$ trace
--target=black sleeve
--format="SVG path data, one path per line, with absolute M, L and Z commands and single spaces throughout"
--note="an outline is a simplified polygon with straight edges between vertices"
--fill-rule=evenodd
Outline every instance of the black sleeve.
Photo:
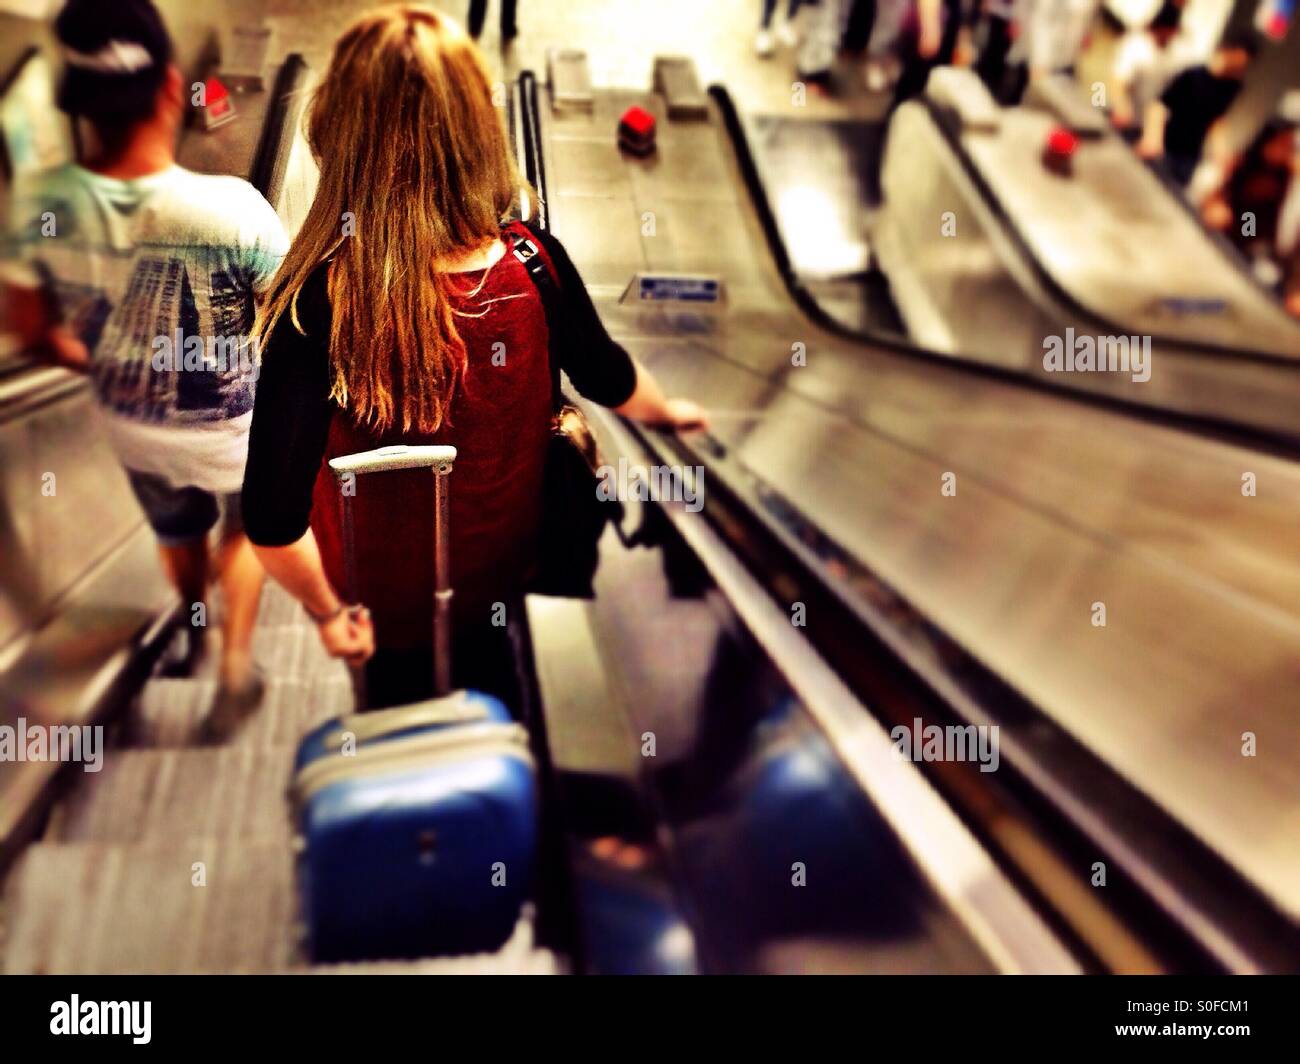
M 284 546 L 297 541 L 309 528 L 313 487 L 325 449 L 336 405 L 329 397 L 331 382 L 328 351 L 330 324 L 325 267 L 318 268 L 308 279 L 298 297 L 298 316 L 306 335 L 298 331 L 287 312 L 281 316 L 266 343 L 257 382 L 249 448 L 242 493 L 243 523 L 252 543 L 263 546 Z
M 632 396 L 636 387 L 636 368 L 628 352 L 608 334 L 577 270 L 563 246 L 552 234 L 529 226 L 530 231 L 545 249 L 557 273 L 560 292 L 560 334 L 557 346 L 560 365 L 582 396 L 606 407 L 619 407 Z
M 1190 68 L 1175 76 L 1161 93 L 1160 102 L 1171 111 L 1178 111 L 1187 101 L 1183 98 L 1194 96 L 1196 89 L 1195 85 L 1197 68 Z

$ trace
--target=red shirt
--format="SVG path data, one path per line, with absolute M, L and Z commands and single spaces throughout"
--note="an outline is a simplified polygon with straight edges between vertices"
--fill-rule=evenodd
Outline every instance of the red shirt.
M 330 580 L 341 592 L 346 590 L 342 564 L 340 497 L 326 463 L 334 456 L 399 443 L 453 444 L 460 452 L 450 479 L 450 547 L 455 616 L 464 623 L 490 619 L 493 603 L 507 601 L 523 591 L 534 561 L 551 416 L 551 389 L 547 321 L 540 297 L 524 267 L 510 251 L 489 270 L 456 276 L 463 286 L 458 327 L 467 349 L 465 377 L 450 401 L 449 419 L 434 435 L 365 429 L 331 399 L 330 323 L 326 263 L 314 270 L 298 295 L 298 330 L 287 313 L 280 318 L 266 344 L 258 378 L 243 494 L 243 520 L 252 543 L 278 547 L 299 541 L 310 525 L 319 543 Z M 359 598 L 374 611 L 381 647 L 427 647 L 432 630 L 432 473 L 417 471 L 374 474 L 358 478 L 353 506 L 359 564 Z M 535 229 L 530 233 L 558 280 L 555 314 L 557 362 L 583 397 L 608 406 L 622 405 L 636 388 L 636 369 L 626 351 L 609 337 L 566 250 L 551 235 Z
M 523 586 L 534 563 L 551 405 L 546 323 L 541 303 L 522 264 L 509 252 L 488 271 L 481 291 L 459 301 L 458 328 L 466 347 L 466 369 L 450 404 L 448 419 L 436 433 L 375 432 L 342 411 L 333 418 L 313 493 L 311 525 L 320 546 L 328 576 L 336 588 L 344 588 L 339 490 L 327 464 L 330 458 L 398 443 L 453 445 L 459 453 L 449 483 L 453 612 L 458 621 L 480 620 Z M 360 598 L 374 613 L 377 643 L 386 647 L 428 645 L 432 623 L 432 472 L 415 470 L 358 477 L 353 504 Z M 462 275 L 467 287 L 482 280 L 482 271 Z

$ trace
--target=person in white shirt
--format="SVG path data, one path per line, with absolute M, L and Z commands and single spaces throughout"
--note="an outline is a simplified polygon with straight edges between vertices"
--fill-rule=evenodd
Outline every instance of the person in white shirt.
M 1129 31 L 1122 40 L 1116 52 L 1111 81 L 1111 119 L 1116 128 L 1136 132 L 1143 123 L 1149 106 L 1157 102 L 1165 89 L 1178 73 L 1198 60 L 1190 40 L 1181 33 L 1181 8 L 1173 2 L 1165 2 L 1146 29 Z
M 1023 5 L 1025 12 L 1024 32 L 1030 77 L 1035 78 L 1069 71 L 1073 68 L 1081 53 L 1087 36 L 1097 16 L 1100 4 L 1098 0 L 1028 0 Z
M 82 165 L 66 165 L 35 175 L 14 191 L 3 273 L 10 318 L 28 351 L 91 377 L 99 418 L 159 541 L 163 562 L 191 621 L 206 598 L 212 566 L 208 533 L 222 525 L 216 562 L 224 597 L 223 636 L 217 701 L 209 718 L 209 735 L 221 738 L 260 701 L 262 683 L 251 660 L 251 637 L 263 576 L 242 529 L 239 502 L 258 365 L 248 338 L 255 320 L 255 296 L 269 285 L 289 245 L 274 210 L 252 186 L 235 177 L 198 175 L 178 166 L 173 155 L 185 97 L 166 28 L 149 0 L 70 0 L 55 24 L 66 59 L 58 106 L 88 122 L 97 143 Z M 205 628 L 191 623 L 182 668 L 191 668 L 203 650 Z

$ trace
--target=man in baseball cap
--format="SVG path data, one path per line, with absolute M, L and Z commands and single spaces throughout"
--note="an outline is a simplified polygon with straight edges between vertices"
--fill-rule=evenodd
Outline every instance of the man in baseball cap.
M 148 117 L 154 110 L 157 96 L 164 83 L 174 54 L 171 39 L 156 8 L 147 0 L 70 0 L 57 18 L 54 29 L 62 47 L 64 70 L 57 97 L 58 106 L 69 115 L 85 117 L 96 123 L 126 123 Z
M 80 161 L 44 171 L 11 190 L 10 228 L 0 239 L 0 265 L 5 299 L 26 351 L 89 375 L 96 401 L 97 436 L 113 447 L 159 544 L 165 567 L 188 611 L 207 598 L 214 577 L 222 583 L 224 602 L 217 695 L 205 735 L 214 742 L 223 739 L 256 707 L 264 687 L 250 650 L 263 574 L 243 532 L 240 498 L 258 365 L 250 341 L 258 295 L 269 286 L 289 243 L 275 211 L 251 185 L 235 176 L 194 173 L 177 164 L 175 150 L 186 103 L 184 86 L 163 21 L 149 0 L 69 0 L 54 24 L 65 62 L 57 103 L 94 132 Z M 205 650 L 204 626 L 189 625 L 176 668 L 192 670 Z

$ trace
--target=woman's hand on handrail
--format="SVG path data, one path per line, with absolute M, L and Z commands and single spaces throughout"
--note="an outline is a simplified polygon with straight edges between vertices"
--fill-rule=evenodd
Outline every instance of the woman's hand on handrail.
M 709 423 L 707 411 L 693 400 L 682 398 L 667 399 L 653 376 L 637 361 L 636 366 L 636 386 L 631 397 L 615 409 L 620 415 L 650 425 L 684 431 L 708 429 Z

